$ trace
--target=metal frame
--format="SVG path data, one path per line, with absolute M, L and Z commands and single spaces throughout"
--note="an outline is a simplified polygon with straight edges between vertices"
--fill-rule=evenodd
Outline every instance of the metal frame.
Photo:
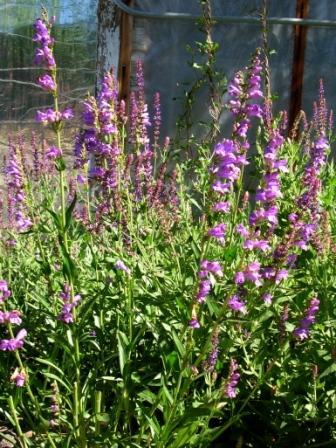
M 166 12 L 161 14 L 152 12 L 142 11 L 138 9 L 129 7 L 121 0 L 113 0 L 116 6 L 125 13 L 135 17 L 153 19 L 189 20 L 193 21 L 201 19 L 201 16 L 184 13 Z M 270 17 L 266 19 L 269 25 L 284 25 L 314 27 L 336 27 L 336 21 L 328 20 L 302 19 L 300 18 L 278 17 Z M 254 25 L 260 25 L 260 19 L 257 17 L 251 17 L 243 16 L 239 17 L 227 16 L 213 16 L 213 21 L 220 23 L 227 23 L 238 24 L 242 23 Z

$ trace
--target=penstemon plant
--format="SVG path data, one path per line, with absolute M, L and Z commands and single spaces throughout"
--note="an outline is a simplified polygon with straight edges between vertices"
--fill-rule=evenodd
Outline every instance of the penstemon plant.
M 55 141 L 41 142 L 34 133 L 29 146 L 22 135 L 10 138 L 3 166 L 4 192 L 1 221 L 0 306 L 0 446 L 92 448 L 97 447 L 150 447 L 165 448 L 235 446 L 265 447 L 329 446 L 336 437 L 335 406 L 335 230 L 335 171 L 329 148 L 334 140 L 322 84 L 311 123 L 296 123 L 301 132 L 297 139 L 287 137 L 286 113 L 273 117 L 271 100 L 263 94 L 264 61 L 259 49 L 252 57 L 250 66 L 238 71 L 227 87 L 230 98 L 225 111 L 232 117 L 232 135 L 217 137 L 218 128 L 211 123 L 211 137 L 196 145 L 198 152 L 193 161 L 175 161 L 168 138 L 161 139 L 160 94 L 156 94 L 151 108 L 146 102 L 142 64 L 137 62 L 137 88 L 131 95 L 129 107 L 120 98 L 113 72 L 104 75 L 97 97 L 89 96 L 82 102 L 82 125 L 75 138 L 73 155 L 62 149 L 64 122 L 74 117 L 72 109 L 59 110 L 59 88 L 52 33 L 53 20 L 44 12 L 34 25 L 35 62 L 44 71 L 36 81 L 54 99 L 54 107 L 37 112 L 37 121 L 53 129 Z M 254 162 L 257 169 L 256 189 L 246 190 L 246 166 Z M 253 127 L 259 129 L 253 142 Z

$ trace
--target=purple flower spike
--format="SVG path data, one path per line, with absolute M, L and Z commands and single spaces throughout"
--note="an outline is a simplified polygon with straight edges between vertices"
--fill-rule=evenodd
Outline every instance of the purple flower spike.
M 294 330 L 294 336 L 298 339 L 303 340 L 308 338 L 309 337 L 310 329 L 311 325 L 315 322 L 315 317 L 319 309 L 320 301 L 317 297 L 315 297 L 311 299 L 308 309 L 306 310 L 304 319 L 301 320 L 300 325 L 299 327 Z
M 8 285 L 6 281 L 4 280 L 0 280 L 0 303 L 4 302 L 6 298 L 7 299 L 11 294 L 11 292 L 8 288 Z
M 229 373 L 228 382 L 225 388 L 225 393 L 228 398 L 232 399 L 236 397 L 237 395 L 237 391 L 236 389 L 240 378 L 240 374 L 237 371 L 239 367 L 236 361 L 237 360 L 232 359 L 230 363 L 230 369 Z
M 198 303 L 204 303 L 211 290 L 211 282 L 208 280 L 202 280 L 199 285 L 199 289 L 197 295 L 197 299 Z
M 115 266 L 116 269 L 121 270 L 125 272 L 129 275 L 131 274 L 130 268 L 125 265 L 125 263 L 121 260 L 117 260 L 114 266 Z

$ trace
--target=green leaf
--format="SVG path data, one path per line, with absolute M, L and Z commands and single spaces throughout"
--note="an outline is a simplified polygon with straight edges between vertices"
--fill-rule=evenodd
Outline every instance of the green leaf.
M 75 191 L 74 197 L 71 203 L 67 209 L 66 212 L 65 226 L 65 230 L 67 230 L 69 227 L 71 223 L 72 219 L 72 214 L 76 204 L 77 200 L 77 195 Z
M 326 369 L 320 374 L 322 375 L 319 375 L 319 379 L 321 379 L 326 376 L 330 375 L 330 374 L 335 372 L 336 370 L 336 363 L 334 363 Z

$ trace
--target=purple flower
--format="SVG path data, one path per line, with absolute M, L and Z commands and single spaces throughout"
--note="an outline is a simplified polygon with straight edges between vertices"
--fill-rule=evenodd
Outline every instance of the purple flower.
M 238 284 L 243 284 L 245 281 L 245 276 L 243 272 L 237 272 L 235 275 L 235 283 Z
M 284 269 L 281 269 L 276 272 L 275 281 L 275 283 L 278 284 L 283 280 L 287 279 L 288 275 L 288 270 Z
M 73 310 L 78 304 L 81 299 L 81 295 L 75 295 L 72 299 L 71 294 L 71 289 L 69 284 L 65 283 L 63 287 L 63 291 L 60 292 L 60 297 L 62 298 L 63 302 L 62 308 L 60 313 L 57 318 L 67 324 L 74 322 Z
M 263 300 L 265 304 L 269 305 L 271 304 L 273 299 L 273 295 L 269 293 L 264 293 L 262 297 Z
M 196 329 L 200 328 L 200 324 L 196 317 L 193 317 L 189 322 L 188 324 L 190 328 L 195 329 Z
M 228 305 L 233 311 L 237 311 L 243 314 L 245 314 L 247 313 L 246 304 L 244 301 L 242 301 L 238 295 L 233 295 L 228 301 Z
M 0 340 L 0 350 L 5 351 L 14 351 L 23 347 L 25 337 L 27 336 L 27 332 L 25 329 L 21 329 L 18 333 L 15 338 L 10 339 L 6 339 Z
M 129 275 L 131 274 L 131 272 L 129 268 L 127 267 L 123 261 L 119 259 L 119 260 L 116 261 L 114 266 L 115 266 L 116 269 L 121 270 L 125 272 Z
M 46 150 L 45 155 L 47 159 L 55 159 L 61 156 L 62 154 L 62 153 L 61 149 L 54 146 L 52 146 Z
M 247 228 L 242 224 L 238 224 L 236 227 L 236 232 L 242 236 L 243 238 L 247 238 L 249 236 L 249 232 Z
M 72 108 L 68 107 L 62 111 L 61 114 L 61 118 L 65 120 L 68 120 L 74 117 L 74 113 Z
M 211 284 L 210 280 L 201 280 L 199 284 L 199 289 L 197 295 L 197 299 L 198 303 L 204 303 L 206 298 L 209 294 L 211 290 Z
M 11 294 L 11 292 L 8 288 L 8 285 L 6 281 L 4 280 L 0 280 L 0 303 L 4 302 L 6 298 L 7 299 Z
M 52 92 L 56 90 L 56 84 L 54 78 L 48 74 L 44 74 L 39 77 L 37 81 L 38 85 L 39 85 L 45 90 Z
M 320 301 L 317 297 L 315 297 L 311 299 L 308 309 L 306 310 L 304 319 L 301 320 L 300 325 L 299 327 L 294 330 L 294 336 L 299 339 L 302 340 L 307 339 L 309 335 L 311 326 L 315 321 L 315 317 L 319 309 Z
M 217 203 L 213 206 L 212 211 L 217 212 L 219 212 L 228 213 L 230 209 L 230 202 L 229 202 L 222 201 Z
M 213 333 L 211 341 L 211 350 L 207 359 L 204 363 L 204 367 L 207 372 L 211 372 L 213 371 L 217 361 L 219 352 L 219 332 L 217 328 Z
M 237 372 L 238 368 L 238 365 L 236 361 L 237 360 L 231 359 L 230 363 L 230 367 L 228 380 L 227 384 L 225 388 L 225 393 L 228 398 L 235 398 L 237 394 L 237 390 L 236 389 L 240 378 L 240 374 Z
M 9 324 L 19 325 L 22 323 L 22 319 L 20 317 L 21 313 L 19 311 L 15 310 L 11 311 L 5 312 L 0 311 L 0 324 L 4 324 L 11 323 Z
M 212 185 L 212 189 L 216 192 L 220 194 L 225 194 L 229 192 L 230 192 L 231 186 L 231 184 L 229 183 L 224 183 L 218 180 L 216 180 Z
M 260 263 L 258 262 L 251 262 L 246 268 L 244 272 L 244 276 L 246 280 L 248 280 L 252 282 L 257 286 L 261 286 L 261 281 L 260 281 L 262 277 L 260 273 Z
M 213 273 L 214 274 L 220 277 L 224 276 L 219 262 L 215 261 L 202 260 L 200 265 L 202 270 Z
M 14 382 L 17 387 L 23 387 L 27 377 L 27 375 L 24 370 L 19 370 L 17 367 L 10 379 L 13 383 Z
M 224 242 L 224 238 L 226 229 L 226 225 L 224 224 L 219 224 L 208 230 L 208 235 L 214 237 L 220 241 L 220 242 Z

